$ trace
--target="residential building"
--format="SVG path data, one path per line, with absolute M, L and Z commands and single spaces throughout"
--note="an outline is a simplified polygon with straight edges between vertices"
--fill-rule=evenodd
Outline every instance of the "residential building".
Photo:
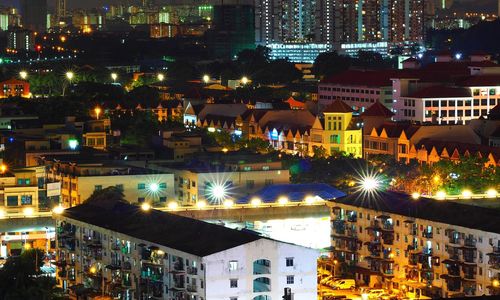
M 362 156 L 362 124 L 360 119 L 353 117 L 353 111 L 350 106 L 341 100 L 337 100 L 323 110 L 323 119 L 316 118 L 315 123 L 311 130 L 311 138 L 310 142 L 311 148 L 315 147 L 323 147 L 329 156 L 339 152 L 343 152 L 357 158 Z
M 71 207 L 83 203 L 96 191 L 113 186 L 120 189 L 131 203 L 139 203 L 148 202 L 154 205 L 165 206 L 168 201 L 174 198 L 174 175 L 170 173 L 161 173 L 145 168 L 132 167 L 111 162 L 109 163 L 92 161 L 86 162 L 80 162 L 74 159 L 66 161 L 62 160 L 55 161 L 48 159 L 45 162 L 49 169 L 48 174 L 48 178 L 52 180 L 61 182 L 61 202 L 64 207 Z
M 53 215 L 57 223 L 57 281 L 62 288 L 71 292 L 76 287 L 84 283 L 106 295 L 123 299 L 153 298 L 158 299 L 240 299 L 244 300 L 261 299 L 278 299 L 283 296 L 284 288 L 290 288 L 294 299 L 313 299 L 317 297 L 317 263 L 318 251 L 262 237 L 254 233 L 236 230 L 152 209 L 145 211 L 138 206 L 110 199 L 100 203 L 88 203 L 65 210 L 61 215 Z
M 218 157 L 210 154 L 205 156 L 200 154 L 196 156 L 197 161 L 193 161 L 180 164 L 156 164 L 149 166 L 162 172 L 170 173 L 174 175 L 175 188 L 175 198 L 181 205 L 194 205 L 199 201 L 205 201 L 211 204 L 218 204 L 226 199 L 237 199 L 249 195 L 266 186 L 274 184 L 285 184 L 290 182 L 290 177 L 289 170 L 283 167 L 281 161 L 271 157 L 268 157 L 257 154 L 246 153 L 243 155 L 226 153 L 224 157 Z M 223 195 L 214 195 L 214 189 L 223 190 Z
M 271 49 L 270 58 L 273 59 L 287 59 L 292 62 L 301 63 L 314 63 L 315 59 L 320 53 L 328 51 L 330 47 L 328 44 L 308 43 L 273 43 L 266 45 Z
M 15 52 L 18 51 L 27 52 L 35 50 L 35 36 L 33 31 L 21 28 L 13 28 L 7 32 L 7 49 L 11 50 Z
M 396 75 L 397 71 L 365 71 L 349 70 L 322 80 L 318 86 L 319 102 L 322 106 L 326 106 L 337 100 L 341 100 L 358 111 L 362 112 L 374 103 L 378 101 L 391 109 L 393 104 L 392 91 L 392 83 L 391 79 Z
M 96 120 L 90 120 L 85 123 L 84 131 L 85 131 L 82 135 L 83 145 L 92 148 L 102 150 L 106 149 L 111 142 L 111 123 L 110 119 L 98 119 Z
M 353 1 L 342 0 L 334 2 L 335 19 L 335 44 L 337 49 L 342 49 L 341 44 L 358 43 L 366 43 L 387 42 L 396 44 L 399 43 L 422 43 L 424 35 L 424 1 L 420 0 L 412 0 L 398 1 L 394 0 L 384 1 Z
M 475 156 L 487 159 L 485 163 L 486 166 L 495 166 L 499 164 L 500 160 L 500 152 L 497 148 L 481 144 L 482 140 L 481 136 L 471 126 L 463 125 L 417 125 L 409 123 L 388 122 L 376 127 L 372 127 L 371 131 L 365 131 L 364 138 L 363 157 L 368 158 L 374 155 L 389 155 L 398 161 L 408 163 L 413 160 L 423 164 L 432 164 L 442 159 L 456 161 L 460 161 L 463 157 Z
M 426 294 L 433 297 L 474 296 L 499 294 L 498 281 L 500 277 L 498 266 L 500 259 L 500 229 L 496 210 L 446 201 L 424 198 L 414 199 L 412 196 L 393 192 L 377 192 L 373 193 L 357 193 L 330 201 L 332 228 L 332 255 L 339 263 L 338 268 L 353 274 L 359 285 L 379 286 L 409 292 Z
M 16 97 L 20 97 L 27 98 L 31 97 L 30 89 L 30 85 L 27 81 L 15 79 L 16 78 L 14 78 L 1 82 L 0 83 L 0 98 Z

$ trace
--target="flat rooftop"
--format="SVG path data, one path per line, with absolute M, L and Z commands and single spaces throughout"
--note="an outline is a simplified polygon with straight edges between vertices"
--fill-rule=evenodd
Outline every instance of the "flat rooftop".
M 380 192 L 375 195 L 368 195 L 361 193 L 357 193 L 329 201 L 333 207 L 337 203 L 375 210 L 381 212 L 393 213 L 411 218 L 416 218 L 474 229 L 496 233 L 500 233 L 500 210 L 464 204 L 459 203 L 447 200 L 438 200 L 422 197 L 415 201 L 410 195 L 394 192 Z
M 117 200 L 107 200 L 96 203 L 87 203 L 67 209 L 63 212 L 61 216 L 90 224 L 135 238 L 202 257 L 226 250 L 264 238 L 253 232 L 236 230 L 194 219 L 152 209 L 144 212 L 140 207 Z

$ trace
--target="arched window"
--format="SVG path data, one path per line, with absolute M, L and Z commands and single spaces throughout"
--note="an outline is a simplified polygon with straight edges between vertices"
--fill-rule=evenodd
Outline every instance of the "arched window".
M 271 291 L 270 280 L 269 278 L 265 277 L 258 277 L 260 278 L 256 278 L 253 282 L 253 292 L 257 293 L 260 292 L 267 292 Z
M 270 274 L 270 267 L 271 261 L 266 259 L 258 259 L 260 260 L 255 260 L 253 263 L 253 274 L 255 275 L 266 274 Z

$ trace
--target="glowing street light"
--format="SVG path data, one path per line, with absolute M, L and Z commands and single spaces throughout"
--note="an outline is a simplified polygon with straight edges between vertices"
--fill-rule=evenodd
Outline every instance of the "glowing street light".
M 77 148 L 79 144 L 78 140 L 74 139 L 70 139 L 69 141 L 68 139 L 68 145 L 71 150 L 76 150 L 76 148 Z
M 500 286 L 500 281 L 498 279 L 494 279 L 492 282 L 492 286 L 496 288 Z
M 218 201 L 222 201 L 226 198 L 227 194 L 227 191 L 225 186 L 220 184 L 215 184 L 211 186 L 210 191 L 210 198 L 211 198 Z
M 437 199 L 440 200 L 444 200 L 446 197 L 446 193 L 443 191 L 438 191 L 436 194 Z
M 154 182 L 152 183 L 150 183 L 148 187 L 149 191 L 153 193 L 155 193 L 159 191 L 159 184 Z
M 27 250 L 31 249 L 31 245 L 29 243 L 25 243 L 23 247 L 24 247 L 25 250 Z
M 462 197 L 466 199 L 468 199 L 472 197 L 472 192 L 469 190 L 464 190 L 462 193 Z
M 57 206 L 52 209 L 53 213 L 58 214 L 62 214 L 64 211 L 64 207 L 60 205 Z
M 24 80 L 27 78 L 28 74 L 26 71 L 21 71 L 19 74 L 20 78 Z
M 411 193 L 413 194 L 411 195 L 414 200 L 418 200 L 420 198 L 420 194 L 417 192 L 413 192 L 415 193 Z
M 66 73 L 66 78 L 71 82 L 73 79 L 75 74 L 73 73 L 75 72 L 69 71 L 67 72 Z
M 160 81 L 160 82 L 164 80 L 165 78 L 163 74 L 161 73 L 160 72 L 157 76 L 158 81 Z
M 96 117 L 97 121 L 99 118 L 99 116 L 101 112 L 102 111 L 100 107 L 95 107 L 94 110 Z
M 210 79 L 209 75 L 204 74 L 202 79 L 205 84 L 208 84 L 210 80 Z
M 1 164 L 0 167 L 0 173 L 3 174 L 6 172 L 8 168 L 7 167 L 5 164 Z
M 151 205 L 147 202 L 145 202 L 141 204 L 141 209 L 144 211 L 149 211 L 151 209 Z
M 93 267 L 90 267 L 89 272 L 93 274 L 94 274 L 98 271 L 97 270 L 95 266 L 91 266 Z
M 234 206 L 234 202 L 231 200 L 225 200 L 223 204 L 225 208 L 232 208 L 230 207 Z
M 33 215 L 34 213 L 34 209 L 30 207 L 26 208 L 23 209 L 23 214 L 28 217 Z
M 372 177 L 367 177 L 363 179 L 361 183 L 361 186 L 364 191 L 369 191 L 367 192 L 373 191 L 379 188 L 380 184 L 380 183 L 376 178 Z
M 6 214 L 5 211 L 6 210 L 0 209 L 0 218 L 4 218 Z
M 172 210 L 176 210 L 178 207 L 178 203 L 174 201 L 170 202 L 168 205 L 168 209 Z
M 114 83 L 116 83 L 117 77 L 118 79 L 118 74 L 116 73 L 111 73 L 111 77 Z
M 289 199 L 285 196 L 282 196 L 278 198 L 278 203 L 281 205 L 286 205 L 288 203 Z
M 486 194 L 488 198 L 496 198 L 498 194 L 496 190 L 494 189 L 491 189 L 487 190 Z
M 197 208 L 202 209 L 206 207 L 206 205 L 207 205 L 205 201 L 201 200 L 196 203 Z
M 315 201 L 315 197 L 311 196 L 307 196 L 305 199 L 305 202 L 308 204 L 313 204 Z
M 260 198 L 254 197 L 256 198 L 252 198 L 250 202 L 252 206 L 257 207 L 255 206 L 260 206 L 262 204 L 262 200 Z
M 248 77 L 244 76 L 241 78 L 241 82 L 243 85 L 247 85 L 249 81 Z

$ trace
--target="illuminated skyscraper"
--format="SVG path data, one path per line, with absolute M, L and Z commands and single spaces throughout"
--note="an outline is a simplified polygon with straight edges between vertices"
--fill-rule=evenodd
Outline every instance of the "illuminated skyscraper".
M 406 42 L 421 42 L 423 38 L 424 28 L 423 24 L 424 10 L 424 0 L 334 0 L 335 20 L 335 44 L 365 42 L 378 42 L 383 41 L 395 43 Z
M 43 32 L 46 30 L 47 6 L 47 0 L 21 0 L 21 18 L 23 27 L 30 30 L 39 32 Z
M 56 0 L 56 16 L 58 21 L 61 21 L 65 19 L 67 15 L 67 0 Z

